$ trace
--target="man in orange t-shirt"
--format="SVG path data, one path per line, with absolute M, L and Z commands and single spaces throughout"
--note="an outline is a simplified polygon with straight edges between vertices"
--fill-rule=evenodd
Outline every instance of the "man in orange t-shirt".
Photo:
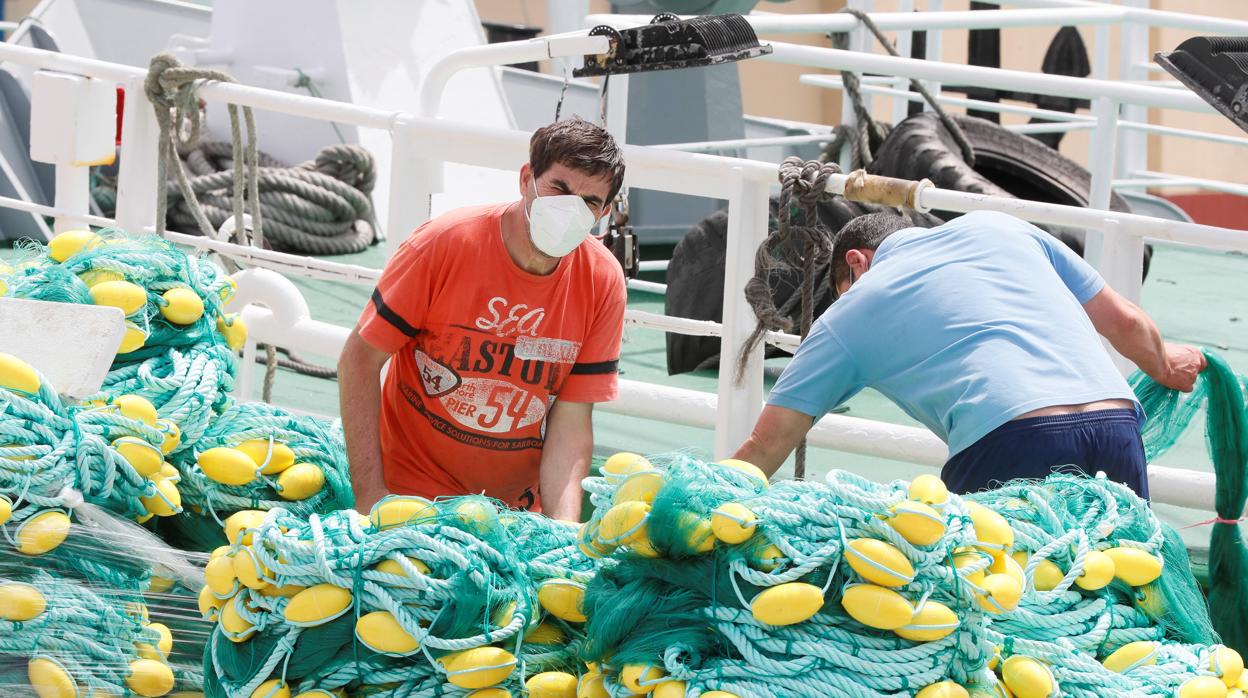
M 581 507 L 580 485 L 592 457 L 592 403 L 615 399 L 626 290 L 621 267 L 605 246 L 588 235 L 620 189 L 625 169 L 620 151 L 609 133 L 587 122 L 572 118 L 537 130 L 531 139 L 529 163 L 520 168 L 520 201 L 455 210 L 428 222 L 405 240 L 388 264 L 339 361 L 341 411 L 357 504 L 364 511 L 388 492 L 431 497 L 483 493 L 513 506 L 542 511 L 554 518 L 577 520 Z M 379 372 L 388 359 L 391 363 L 383 385 Z

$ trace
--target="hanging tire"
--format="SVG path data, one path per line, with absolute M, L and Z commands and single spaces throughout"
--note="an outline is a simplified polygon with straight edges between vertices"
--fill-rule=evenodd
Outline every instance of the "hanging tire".
M 963 131 L 975 152 L 974 167 L 966 162 L 956 141 L 935 113 L 925 112 L 911 117 L 894 127 L 877 151 L 875 162 L 868 168 L 871 173 L 911 180 L 927 178 L 942 189 L 1084 207 L 1088 207 L 1091 177 L 1087 169 L 1033 138 L 1012 132 L 987 120 L 955 114 L 950 115 Z M 1082 256 L 1084 250 L 1085 230 L 1056 226 L 1042 226 Z M 1129 213 L 1129 205 L 1116 194 L 1111 193 L 1110 209 Z M 1146 279 L 1153 249 L 1145 246 L 1143 270 Z M 944 220 L 956 217 L 959 213 L 935 211 Z
M 696 224 L 675 247 L 666 274 L 665 313 L 670 316 L 722 322 L 727 230 L 727 210 L 721 209 Z M 713 367 L 717 364 L 720 347 L 720 338 L 666 333 L 666 352 L 669 375 Z M 878 211 L 896 210 L 870 204 L 862 204 L 837 197 L 818 205 L 817 214 L 823 230 L 831 238 L 849 221 L 859 216 Z M 773 302 L 779 309 L 796 293 L 801 283 L 801 269 L 785 269 L 774 272 L 769 279 Z M 820 281 L 815 290 L 815 318 L 831 304 L 828 264 L 815 269 L 815 275 Z M 908 212 L 915 225 L 927 227 L 939 224 L 940 220 L 932 216 Z M 777 198 L 770 201 L 769 230 L 776 230 Z M 766 356 L 784 356 L 784 351 L 768 346 Z M 799 320 L 800 304 L 789 316 L 796 326 Z

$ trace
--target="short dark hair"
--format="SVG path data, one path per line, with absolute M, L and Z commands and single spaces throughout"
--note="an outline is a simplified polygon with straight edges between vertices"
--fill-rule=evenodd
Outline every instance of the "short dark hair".
M 621 151 L 612 135 L 603 128 L 579 118 L 574 117 L 556 122 L 536 130 L 530 140 L 530 166 L 534 178 L 540 177 L 556 163 L 593 176 L 610 175 L 611 186 L 606 203 L 610 204 L 621 189 L 625 171 L 625 167 Z
M 883 212 L 864 215 L 854 218 L 841 229 L 834 242 L 832 256 L 832 282 L 834 287 L 850 279 L 850 270 L 845 258 L 847 252 L 855 249 L 876 250 L 887 237 L 899 230 L 915 226 L 909 220 L 896 214 Z

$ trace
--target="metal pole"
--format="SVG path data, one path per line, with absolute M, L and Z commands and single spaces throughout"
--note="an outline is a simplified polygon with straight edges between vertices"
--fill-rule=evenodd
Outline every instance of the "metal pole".
M 144 92 L 144 76 L 129 77 L 123 84 L 126 96 L 123 118 L 115 216 L 119 227 L 136 234 L 155 225 L 156 196 L 164 196 L 163 183 L 157 183 L 157 168 L 159 129 L 155 117 L 154 108 Z
M 392 130 L 392 143 L 388 219 L 386 223 L 387 257 L 393 256 L 399 246 L 411 233 L 431 218 L 431 197 L 442 189 L 443 161 L 422 156 L 422 146 L 413 118 L 405 115 L 397 119 Z
M 716 413 L 714 451 L 716 458 L 730 457 L 751 432 L 764 400 L 762 364 L 764 349 L 760 345 L 746 357 L 742 385 L 736 382 L 738 357 L 758 321 L 744 297 L 745 284 L 753 276 L 754 251 L 765 240 L 767 232 L 769 187 L 764 183 L 751 180 L 741 176 L 739 190 L 729 200 L 723 307 L 723 324 L 720 351 L 718 393 L 718 409 Z
M 925 55 L 925 60 L 932 62 L 942 62 L 942 45 L 943 33 L 938 30 L 931 30 L 926 34 Z M 924 85 L 935 98 L 939 98 L 941 94 L 941 82 L 937 80 L 925 80 Z M 928 0 L 928 13 L 940 13 L 943 8 L 943 0 Z M 932 107 L 924 101 L 923 106 L 923 111 L 931 111 Z
M 897 30 L 895 43 L 897 50 L 900 55 L 909 57 L 911 55 L 913 39 L 913 31 L 908 29 Z M 908 117 L 909 101 L 905 99 L 894 97 L 892 104 L 891 122 L 896 125 Z M 913 13 L 914 7 L 914 0 L 899 0 L 898 11 L 904 13 Z M 909 89 L 910 81 L 905 78 L 897 78 L 894 83 L 896 89 L 904 91 Z
M 1139 66 L 1151 63 L 1149 31 L 1148 26 L 1136 21 L 1129 21 L 1121 24 L 1118 79 L 1128 81 L 1140 81 L 1149 79 L 1149 71 Z M 1130 172 L 1148 168 L 1149 146 L 1150 139 L 1147 134 L 1131 128 L 1120 135 L 1122 140 L 1117 159 L 1117 176 L 1125 176 Z M 1123 107 L 1122 118 L 1127 121 L 1145 123 L 1149 121 L 1148 108 L 1139 105 L 1127 104 Z M 1147 9 L 1148 0 L 1122 0 L 1124 6 L 1139 9 Z
M 57 215 L 54 221 L 53 232 L 58 234 L 80 226 L 73 216 L 89 214 L 90 178 L 89 167 L 79 167 L 71 165 L 60 164 L 55 167 L 55 207 L 72 215 L 68 216 Z

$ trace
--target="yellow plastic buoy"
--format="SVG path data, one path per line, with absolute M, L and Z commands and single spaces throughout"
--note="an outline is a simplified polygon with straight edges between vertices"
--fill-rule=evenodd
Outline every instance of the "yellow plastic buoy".
M 711 525 L 714 536 L 724 543 L 733 544 L 740 544 L 748 540 L 755 533 L 757 517 L 750 509 L 740 503 L 730 502 L 722 505 L 711 512 Z
M 1210 655 L 1209 669 L 1229 687 L 1237 687 L 1244 673 L 1244 663 L 1240 654 L 1235 650 L 1225 646 L 1219 645 L 1214 647 Z
M 181 325 L 191 325 L 198 321 L 204 315 L 204 304 L 199 295 L 189 288 L 177 287 L 166 291 L 161 295 L 165 303 L 160 309 L 162 316 L 172 324 Z
M 1006 686 L 1017 698 L 1049 698 L 1057 694 L 1057 682 L 1048 666 L 1036 659 L 1020 654 L 1007 658 L 1002 665 L 1001 675 Z
M 123 436 L 112 442 L 112 448 L 138 473 L 145 477 L 150 477 L 160 471 L 160 467 L 165 464 L 165 457 L 159 448 L 135 436 Z
M 596 522 L 590 522 L 582 523 L 578 533 L 578 549 L 589 558 L 598 559 L 610 555 L 616 546 L 605 545 L 597 540 L 598 527 Z
M 89 287 L 108 281 L 124 281 L 126 277 L 122 273 L 111 269 L 99 268 L 94 268 L 78 274 L 78 278 Z
M 489 646 L 484 646 L 456 652 L 438 659 L 447 673 L 447 680 L 454 685 L 464 688 L 473 689 L 489 687 L 506 679 L 516 667 L 516 658 L 509 652 L 500 648 Z
M 41 385 L 39 376 L 35 369 L 26 362 L 19 358 L 10 354 L 0 352 L 0 388 L 32 395 L 37 394 Z
M 167 479 L 161 478 L 153 481 L 151 485 L 152 493 L 140 497 L 140 501 L 150 514 L 161 517 L 174 516 L 182 511 L 180 493 L 174 481 Z
M 628 452 L 621 452 L 612 455 L 604 462 L 600 469 L 600 473 L 609 480 L 615 481 L 622 479 L 635 472 L 654 469 L 652 465 L 647 459 L 640 455 Z
M 750 556 L 749 562 L 751 566 L 762 571 L 767 572 L 773 571 L 789 559 L 774 543 L 769 545 L 753 551 Z
M 200 591 L 198 595 L 198 606 L 202 617 L 211 622 L 215 622 L 219 617 L 221 609 L 228 600 L 217 597 L 209 586 L 205 585 Z
M 645 535 L 645 523 L 650 511 L 651 507 L 648 503 L 640 501 L 626 501 L 612 506 L 605 514 L 600 522 L 598 535 L 601 542 L 608 544 L 625 545 Z
M 763 471 L 753 464 L 742 460 L 729 458 L 718 461 L 716 464 L 740 471 L 748 476 L 759 486 L 766 488 L 769 484 L 769 480 L 767 476 Z
M 238 589 L 236 581 L 237 577 L 234 566 L 234 555 L 226 555 L 210 560 L 207 564 L 204 572 L 207 587 L 218 597 L 232 596 Z
M 407 572 L 400 562 L 394 559 L 388 558 L 378 563 L 374 568 L 377 571 L 395 575 L 402 577 L 407 577 Z M 422 561 L 413 557 L 407 556 L 406 559 L 420 574 L 429 574 L 430 568 Z
M 221 608 L 219 618 L 220 625 L 227 638 L 236 643 L 244 642 L 252 637 L 255 632 L 255 627 L 251 622 L 242 617 L 238 609 L 240 599 L 236 597 L 224 603 Z
M 34 515 L 18 527 L 16 534 L 16 546 L 19 552 L 28 555 L 41 555 L 58 547 L 65 539 L 70 531 L 71 521 L 64 512 L 57 510 L 47 510 Z
M 224 284 L 218 292 L 218 295 L 222 303 L 228 303 L 237 293 L 237 284 L 233 278 L 226 276 L 224 279 Z
M 28 676 L 31 687 L 39 698 L 76 698 L 78 694 L 78 688 L 74 680 L 60 664 L 51 658 L 43 657 L 37 657 L 28 662 Z
M 1025 580 L 1024 571 L 1020 564 L 1016 561 L 1012 555 L 1008 555 L 1003 552 L 995 551 L 990 554 L 992 561 L 987 571 L 989 575 L 996 574 L 1005 574 L 1015 579 L 1021 587 L 1025 586 Z
M 251 542 L 250 530 L 257 528 L 263 523 L 266 516 L 265 511 L 255 510 L 241 510 L 229 516 L 224 523 L 224 531 L 231 546 L 240 544 L 247 545 Z
M 899 533 L 906 541 L 917 546 L 928 546 L 938 541 L 944 535 L 945 529 L 944 517 L 932 507 L 917 501 L 903 501 L 891 507 L 887 523 Z
M 113 401 L 113 406 L 117 408 L 122 416 L 143 422 L 149 426 L 156 427 L 158 418 L 157 410 L 152 403 L 142 396 L 126 394 L 116 397 Z
M 678 680 L 669 680 L 661 683 L 656 686 L 651 694 L 653 698 L 685 698 L 687 691 L 687 686 L 686 682 Z M 707 695 L 705 692 L 701 695 Z
M 1135 587 L 1146 585 L 1154 581 L 1160 577 L 1162 572 L 1162 560 L 1158 557 L 1140 549 L 1127 547 L 1116 547 L 1103 551 L 1114 563 L 1114 576 L 1129 585 Z
M 908 489 L 908 495 L 909 499 L 923 503 L 935 508 L 941 508 L 947 503 L 949 495 L 947 487 L 939 477 L 929 474 L 922 474 L 915 478 L 911 483 Z
M 217 324 L 217 329 L 226 341 L 228 346 L 235 351 L 241 350 L 247 339 L 247 327 L 245 322 L 239 314 L 233 313 L 218 317 Z
M 200 468 L 207 477 L 221 484 L 236 486 L 244 485 L 254 481 L 258 473 L 258 469 L 254 461 L 244 453 L 234 448 L 222 447 L 214 447 L 199 454 L 197 461 Z
M 89 288 L 89 292 L 95 305 L 115 307 L 121 309 L 124 315 L 129 316 L 143 308 L 147 303 L 147 292 L 141 287 L 128 281 L 114 281 L 101 282 Z
M 643 530 L 643 535 L 632 541 L 627 548 L 640 555 L 647 558 L 654 559 L 661 557 L 661 554 L 655 548 L 648 536 L 648 532 Z
M 455 518 L 463 525 L 465 529 L 478 534 L 482 534 L 487 532 L 497 525 L 499 518 L 499 513 L 496 507 L 487 500 L 478 497 L 463 498 L 456 502 L 452 509 Z
M 283 499 L 290 501 L 297 501 L 306 499 L 320 492 L 325 482 L 325 475 L 319 467 L 310 463 L 296 463 L 278 476 L 277 488 L 279 496 Z
M 1075 584 L 1083 589 L 1091 591 L 1098 590 L 1108 585 L 1114 578 L 1115 568 L 1113 559 L 1101 551 L 1089 551 L 1086 556 L 1084 562 L 1083 574 L 1075 579 Z
M 930 642 L 944 638 L 956 630 L 960 622 L 956 613 L 944 604 L 928 600 L 917 610 L 908 625 L 893 630 L 897 635 L 905 639 L 917 642 Z
M 267 586 L 266 577 L 271 577 L 271 571 L 256 559 L 251 549 L 243 548 L 232 556 L 232 564 L 234 575 L 240 583 L 251 589 L 260 590 Z
M 866 538 L 850 540 L 845 550 L 845 559 L 853 570 L 869 582 L 887 587 L 901 587 L 913 581 L 915 571 L 912 564 L 902 551 L 881 540 Z
M 330 584 L 323 583 L 312 586 L 296 594 L 285 607 L 284 616 L 287 622 L 293 625 L 308 627 L 320 625 L 336 618 L 348 610 L 351 606 L 353 598 L 349 590 Z
M 182 433 L 178 424 L 171 420 L 167 419 L 158 419 L 156 427 L 163 432 L 164 436 L 160 448 L 162 455 L 168 455 L 180 445 Z
M 960 576 L 968 582 L 977 586 L 982 586 L 983 581 L 987 574 L 986 565 L 973 572 L 962 572 L 973 566 L 977 566 L 990 557 L 988 554 L 975 548 L 964 547 L 956 549 L 953 554 L 953 560 L 954 566 Z
M 566 644 L 567 640 L 566 634 L 557 626 L 547 622 L 542 622 L 533 629 L 524 635 L 524 642 L 530 644 L 553 645 L 559 645 Z
M 667 676 L 666 672 L 662 669 L 649 664 L 627 664 L 622 669 L 619 675 L 619 683 L 635 694 L 647 694 L 652 692 L 663 678 Z
M 362 644 L 376 652 L 393 655 L 406 655 L 417 651 L 420 646 L 418 641 L 404 630 L 396 618 L 389 611 L 374 611 L 360 617 L 355 626 L 355 634 Z
M 775 626 L 786 626 L 803 622 L 814 616 L 824 604 L 823 592 L 820 587 L 802 582 L 789 582 L 770 587 L 755 596 L 751 603 L 751 611 L 755 619 L 764 624 Z
M 42 614 L 46 608 L 46 598 L 34 587 L 25 583 L 9 582 L 0 584 L 0 618 L 10 621 L 17 621 L 22 622 L 30 620 Z
M 117 354 L 126 354 L 138 350 L 144 346 L 148 337 L 148 333 L 138 325 L 130 321 L 126 321 L 123 336 L 120 344 L 117 350 Z
M 678 518 L 678 526 L 686 531 L 685 544 L 689 551 L 699 554 L 709 553 L 713 550 L 717 539 L 714 535 L 710 519 L 699 517 L 695 512 L 681 512 Z
M 1014 542 L 1014 532 L 1004 517 L 989 508 L 972 501 L 966 501 L 967 510 L 971 518 L 977 539 L 977 546 L 988 551 L 995 551 L 1010 552 Z
M 1042 559 L 1037 564 L 1032 574 L 1032 585 L 1036 591 L 1050 591 L 1056 588 L 1064 578 L 1065 574 L 1057 564 L 1048 559 Z M 1031 556 L 1025 552 L 1019 551 L 1012 554 L 1013 559 L 1024 569 L 1029 565 Z
M 172 649 L 173 645 L 173 638 L 172 633 L 168 627 L 161 623 L 149 623 L 146 628 L 157 632 L 159 636 L 156 647 L 160 651 L 163 656 L 168 656 Z
M 130 663 L 129 667 L 130 671 L 126 679 L 127 686 L 137 694 L 146 698 L 154 698 L 165 695 L 173 688 L 175 680 L 173 673 L 169 666 L 163 662 L 150 659 L 139 659 Z
M 604 684 L 604 677 L 600 672 L 594 671 L 590 671 L 580 676 L 578 680 L 576 698 L 611 698 Z M 683 691 L 678 697 L 683 698 Z
M 979 605 L 985 610 L 991 613 L 1003 613 L 1012 611 L 1017 607 L 1022 595 L 1022 584 L 1015 576 L 1008 574 L 988 574 L 980 585 L 984 592 L 978 599 Z
M 1183 683 L 1180 687 L 1178 693 L 1179 698 L 1226 698 L 1229 689 L 1220 679 L 1210 676 L 1198 676 Z
M 415 496 L 402 496 L 390 495 L 380 500 L 372 509 L 370 513 L 370 519 L 374 527 L 381 530 L 418 523 L 436 518 L 438 513 L 429 500 Z
M 533 675 L 524 683 L 529 698 L 576 698 L 577 684 L 577 677 L 569 673 L 556 671 L 547 671 Z
M 1126 673 L 1138 667 L 1156 664 L 1158 652 L 1158 643 L 1151 641 L 1137 641 L 1124 645 L 1109 655 L 1102 663 L 1109 670 L 1118 673 Z
M 916 694 L 915 698 L 969 698 L 969 693 L 966 688 L 952 681 L 942 681 L 925 687 Z
M 290 698 L 290 693 L 289 686 L 281 679 L 270 679 L 260 684 L 251 694 L 250 698 Z
M 13 509 L 12 502 L 5 495 L 0 495 L 0 526 L 6 523 L 11 519 Z
M 563 579 L 547 579 L 540 584 L 538 590 L 538 602 L 545 610 L 558 618 L 570 622 L 583 623 L 588 619 L 582 608 L 585 592 L 585 586 L 575 581 Z
M 915 613 L 915 609 L 907 599 L 891 589 L 871 584 L 851 584 L 846 587 L 841 600 L 842 606 L 853 619 L 866 626 L 884 630 L 895 630 L 910 623 Z
M 48 243 L 48 256 L 55 261 L 61 263 L 82 251 L 92 249 L 101 242 L 100 236 L 89 230 L 70 230 L 55 235 Z
M 617 503 L 629 501 L 637 501 L 652 503 L 655 497 L 666 481 L 662 472 L 658 470 L 645 470 L 632 473 L 626 476 L 613 495 L 613 502 Z
M 972 683 L 966 687 L 967 689 L 969 698 L 1013 698 L 1013 696 L 1005 686 L 998 680 L 994 674 L 989 674 L 980 681 Z
M 1151 619 L 1156 620 L 1165 616 L 1168 611 L 1165 602 L 1164 596 L 1156 585 L 1146 585 L 1135 589 L 1135 605 Z
M 158 473 L 154 477 L 165 479 L 175 483 L 180 482 L 181 478 L 181 473 L 171 464 L 165 461 L 162 465 Z
M 513 695 L 508 689 L 496 686 L 473 690 L 471 693 L 467 694 L 466 698 L 513 698 Z
M 271 443 L 268 439 L 251 439 L 238 444 L 235 448 L 250 457 L 263 474 L 269 475 L 278 474 L 291 467 L 295 462 L 295 456 L 293 450 L 287 445 L 276 441 Z

